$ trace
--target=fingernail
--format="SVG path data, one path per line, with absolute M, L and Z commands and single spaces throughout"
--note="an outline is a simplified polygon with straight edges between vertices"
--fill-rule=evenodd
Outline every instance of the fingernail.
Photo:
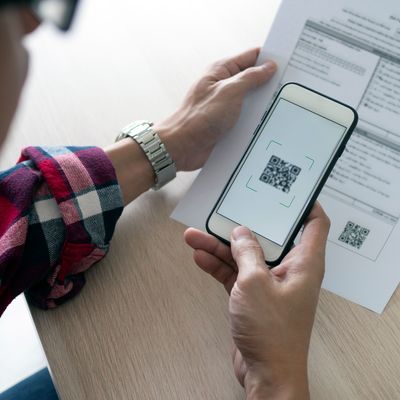
M 267 60 L 264 64 L 264 68 L 267 70 L 271 72 L 275 71 L 277 69 L 277 65 L 274 61 L 270 60 Z
M 233 240 L 248 239 L 253 237 L 252 233 L 247 227 L 242 226 L 235 228 L 232 232 L 232 238 Z

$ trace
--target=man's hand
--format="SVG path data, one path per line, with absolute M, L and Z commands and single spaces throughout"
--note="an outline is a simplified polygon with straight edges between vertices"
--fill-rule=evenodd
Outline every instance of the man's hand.
M 166 145 L 167 149 L 176 163 L 177 169 L 186 171 L 198 169 L 203 166 L 215 144 L 222 136 L 233 127 L 239 117 L 243 100 L 245 96 L 251 89 L 255 89 L 268 81 L 276 70 L 276 63 L 269 61 L 260 66 L 254 66 L 260 50 L 256 48 L 245 52 L 234 57 L 222 60 L 213 64 L 205 74 L 191 89 L 187 95 L 180 109 L 165 121 L 155 125 L 155 129 Z
M 237 227 L 231 234 L 231 249 L 212 236 L 191 228 L 185 232 L 185 240 L 194 250 L 194 259 L 198 266 L 223 284 L 230 295 L 229 303 L 230 323 L 234 343 L 233 360 L 235 373 L 239 381 L 246 388 L 247 399 L 305 399 L 309 397 L 307 377 L 307 363 L 309 343 L 321 285 L 324 273 L 325 248 L 329 226 L 329 220 L 319 204 L 316 204 L 306 222 L 300 243 L 292 249 L 279 266 L 269 270 L 266 265 L 263 251 L 253 234 L 245 227 Z
M 235 57 L 216 62 L 192 88 L 187 95 L 181 107 L 170 117 L 161 123 L 155 124 L 154 129 L 162 140 L 175 163 L 177 170 L 188 171 L 197 169 L 203 166 L 215 144 L 222 136 L 233 127 L 239 117 L 243 100 L 247 92 L 267 82 L 277 69 L 275 63 L 271 61 L 259 66 L 254 66 L 259 53 L 258 48 L 243 53 Z M 143 151 L 137 143 L 128 138 L 108 146 L 105 150 L 115 169 L 118 181 L 122 191 L 125 205 L 129 203 L 141 194 L 153 186 L 155 178 L 153 169 Z

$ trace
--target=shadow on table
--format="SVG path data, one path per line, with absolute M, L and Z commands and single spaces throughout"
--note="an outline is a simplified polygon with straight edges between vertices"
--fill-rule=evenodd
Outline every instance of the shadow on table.
M 45 368 L 23 380 L 0 394 L 0 400 L 59 400 L 59 399 L 50 375 L 48 369 Z

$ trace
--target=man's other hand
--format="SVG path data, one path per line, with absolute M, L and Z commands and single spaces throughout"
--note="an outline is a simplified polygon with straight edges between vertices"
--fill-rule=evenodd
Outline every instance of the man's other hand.
M 224 285 L 230 296 L 229 303 L 230 325 L 234 343 L 233 360 L 235 373 L 241 384 L 245 387 L 248 399 L 280 398 L 301 400 L 308 398 L 307 361 L 309 344 L 322 280 L 324 273 L 325 247 L 330 223 L 321 206 L 316 204 L 307 220 L 299 243 L 289 252 L 280 265 L 272 269 L 267 268 L 263 252 L 254 235 L 245 227 L 237 227 L 231 234 L 231 249 L 212 236 L 197 230 L 190 228 L 185 232 L 185 240 L 194 250 L 194 259 L 198 266 Z
M 239 117 L 244 98 L 249 91 L 266 83 L 276 71 L 276 65 L 273 61 L 269 61 L 259 66 L 255 66 L 256 61 L 259 54 L 259 47 L 240 54 L 234 57 L 221 60 L 212 65 L 201 79 L 191 88 L 182 105 L 173 115 L 166 120 L 154 126 L 163 141 L 176 164 L 178 170 L 188 171 L 197 169 L 203 166 L 216 142 L 235 125 Z

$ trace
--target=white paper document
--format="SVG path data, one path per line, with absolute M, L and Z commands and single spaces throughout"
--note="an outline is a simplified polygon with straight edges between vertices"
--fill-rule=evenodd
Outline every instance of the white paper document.
M 331 227 L 327 249 L 327 264 L 324 288 L 377 312 L 382 312 L 400 281 L 400 263 L 397 251 L 400 247 L 400 11 L 398 0 L 337 0 L 333 2 L 326 0 L 284 0 L 260 56 L 260 63 L 269 57 L 278 62 L 279 70 L 273 80 L 247 98 L 238 124 L 217 146 L 193 185 L 172 214 L 173 218 L 187 225 L 205 230 L 205 221 L 248 144 L 257 125 L 281 85 L 291 81 L 300 83 L 353 106 L 359 113 L 359 124 L 326 184 L 319 199 L 331 220 Z

